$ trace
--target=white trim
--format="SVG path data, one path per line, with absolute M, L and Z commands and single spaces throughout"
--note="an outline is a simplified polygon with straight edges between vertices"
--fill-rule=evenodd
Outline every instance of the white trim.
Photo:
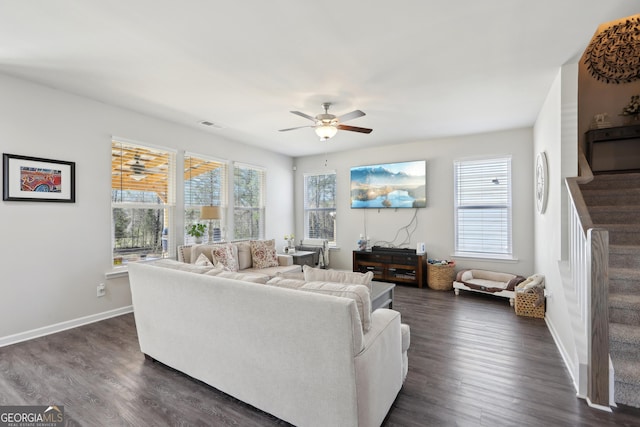
M 611 408 L 609 406 L 605 406 L 596 404 L 593 404 L 587 396 L 586 400 L 589 407 L 603 411 L 608 412 L 613 412 Z
M 585 397 L 580 395 L 580 391 L 574 374 L 576 367 L 570 361 L 570 357 L 562 343 L 555 328 L 547 315 L 544 319 L 548 329 L 549 330 L 558 350 L 569 373 L 571 377 L 577 397 L 582 398 Z
M 47 326 L 16 334 L 3 337 L 0 337 L 0 348 L 6 346 L 33 339 L 67 330 L 88 324 L 108 319 L 114 317 L 133 312 L 133 306 L 129 305 L 124 307 L 75 319 L 70 320 Z

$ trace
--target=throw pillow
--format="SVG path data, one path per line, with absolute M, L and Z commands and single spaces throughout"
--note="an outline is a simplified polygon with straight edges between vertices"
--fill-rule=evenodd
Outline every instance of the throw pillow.
M 231 244 L 223 244 L 221 245 L 215 245 L 211 251 L 214 262 L 215 268 L 222 268 L 226 270 L 231 271 L 238 272 L 238 265 L 236 257 L 234 256 L 233 245 Z
M 362 273 L 358 272 L 341 271 L 329 269 L 320 269 L 311 267 L 304 264 L 303 269 L 304 277 L 305 281 L 320 281 L 366 285 L 371 291 L 371 281 L 373 278 L 373 272 Z
M 250 243 L 253 267 L 259 269 L 271 267 L 276 267 L 279 265 L 275 247 L 275 241 L 262 241 L 251 241 Z
M 204 254 L 213 264 L 213 260 L 211 257 L 211 249 L 218 245 L 199 244 L 195 244 L 190 247 L 190 263 L 195 265 L 196 260 L 200 258 L 200 254 Z
M 204 253 L 201 253 L 194 263 L 197 266 L 208 266 L 213 267 L 214 265 Z
M 363 333 L 368 332 L 371 326 L 371 304 L 370 293 L 368 287 L 364 285 L 356 285 L 317 281 L 313 282 L 308 282 L 299 289 L 304 291 L 336 296 L 347 298 L 354 300 L 356 304 L 362 325 Z

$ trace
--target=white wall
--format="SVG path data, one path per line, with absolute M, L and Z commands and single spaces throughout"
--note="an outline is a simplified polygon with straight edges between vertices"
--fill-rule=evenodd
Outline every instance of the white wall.
M 564 181 L 567 176 L 576 176 L 577 159 L 577 64 L 565 66 L 558 72 L 534 126 L 534 153 L 547 152 L 549 180 L 547 209 L 543 214 L 535 214 L 535 270 L 544 275 L 547 294 L 546 321 L 560 351 L 573 378 L 577 380 L 579 365 L 569 312 L 567 308 L 567 298 L 571 299 L 571 295 L 565 295 L 559 264 L 566 249 L 566 227 L 567 196 Z
M 267 200 L 266 229 L 267 237 L 281 236 L 293 229 L 293 203 L 290 195 L 293 188 L 292 158 L 225 140 L 223 130 L 210 133 L 189 128 L 0 74 L 0 146 L 2 152 L 76 162 L 76 203 L 0 202 L 0 238 L 3 246 L 0 261 L 0 345 L 64 327 L 85 320 L 93 320 L 111 313 L 117 314 L 131 305 L 131 297 L 126 277 L 107 281 L 107 296 L 96 298 L 96 286 L 105 280 L 105 273 L 111 270 L 110 201 L 111 169 L 111 135 L 135 141 L 259 165 L 267 168 Z M 182 236 L 182 228 L 174 230 L 177 236 Z
M 355 151 L 297 158 L 295 162 L 297 168 L 295 182 L 296 236 L 303 236 L 304 215 L 303 210 L 303 173 L 333 170 L 337 171 L 337 230 L 339 250 L 331 252 L 331 268 L 352 269 L 352 252 L 361 233 L 368 233 L 373 244 L 377 241 L 391 241 L 401 228 L 409 224 L 416 211 L 412 209 L 384 210 L 350 208 L 350 168 L 354 166 L 381 163 L 427 159 L 427 208 L 417 210 L 417 227 L 410 239 L 409 247 L 415 248 L 417 242 L 425 242 L 428 258 L 451 259 L 454 248 L 453 185 L 453 161 L 461 158 L 512 154 L 513 194 L 513 234 L 514 252 L 519 261 L 512 262 L 457 259 L 457 268 L 483 268 L 528 275 L 533 273 L 534 260 L 533 231 L 533 141 L 532 128 L 498 132 L 363 149 Z M 329 144 L 339 144 L 338 138 L 327 142 Z M 403 241 L 403 235 L 396 242 Z

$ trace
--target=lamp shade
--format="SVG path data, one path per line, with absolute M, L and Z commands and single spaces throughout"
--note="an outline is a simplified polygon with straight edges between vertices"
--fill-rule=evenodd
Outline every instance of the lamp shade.
M 203 220 L 214 220 L 221 219 L 221 210 L 219 206 L 202 206 L 201 208 L 201 212 L 200 219 Z
M 330 124 L 322 124 L 324 125 L 315 127 L 315 131 L 318 136 L 319 136 L 321 141 L 327 140 L 328 139 L 334 136 L 337 132 L 337 128 L 334 126 Z

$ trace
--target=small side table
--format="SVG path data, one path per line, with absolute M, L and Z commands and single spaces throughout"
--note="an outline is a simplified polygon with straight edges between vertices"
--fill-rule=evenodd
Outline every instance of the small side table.
M 396 285 L 394 283 L 371 281 L 371 299 L 372 311 L 378 308 L 387 308 L 392 309 L 393 305 L 394 289 Z
M 294 264 L 303 266 L 304 265 L 308 265 L 315 268 L 313 257 L 314 259 L 315 252 L 307 251 L 297 251 L 284 254 L 291 256 Z

